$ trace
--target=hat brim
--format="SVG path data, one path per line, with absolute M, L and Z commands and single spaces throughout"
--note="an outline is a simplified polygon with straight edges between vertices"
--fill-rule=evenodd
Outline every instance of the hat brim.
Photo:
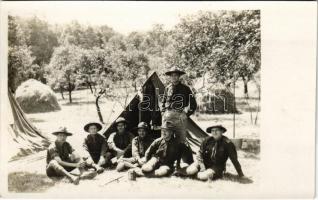
M 73 134 L 69 132 L 57 131 L 52 133 L 52 134 L 56 136 L 61 133 L 65 134 L 67 136 L 72 136 Z
M 116 122 L 114 124 L 116 125 L 120 123 L 128 124 L 128 121 L 126 120 L 122 121 Z
M 135 127 L 131 130 L 135 131 L 141 129 L 147 130 L 148 132 L 149 128 L 147 127 Z
M 176 73 L 180 75 L 180 76 L 186 74 L 185 72 L 181 71 L 169 71 L 164 74 L 170 76 L 171 74 Z
M 212 127 L 208 127 L 206 130 L 207 133 L 211 133 L 212 129 L 213 129 L 217 128 L 222 130 L 222 133 L 226 132 L 227 130 L 225 127 L 221 126 L 210 126 Z
M 98 123 L 94 122 L 95 123 L 89 123 L 84 126 L 84 129 L 87 133 L 89 128 L 89 127 L 93 125 L 97 127 L 97 131 L 100 131 L 102 129 L 102 125 Z
M 177 129 L 176 128 L 168 127 L 161 127 L 158 129 L 162 130 L 166 129 L 164 130 L 169 130 L 176 131 Z

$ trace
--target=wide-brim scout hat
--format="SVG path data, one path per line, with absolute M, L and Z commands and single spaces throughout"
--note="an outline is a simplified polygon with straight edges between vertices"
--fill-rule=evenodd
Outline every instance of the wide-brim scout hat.
M 91 122 L 89 123 L 84 126 L 84 129 L 87 133 L 88 131 L 90 126 L 94 126 L 92 125 L 96 126 L 98 132 L 99 131 L 102 129 L 102 125 L 100 123 L 96 122 Z
M 173 67 L 168 71 L 164 73 L 169 76 L 174 73 L 176 73 L 180 75 L 180 76 L 186 74 L 186 73 L 178 68 L 178 67 L 175 66 Z
M 137 127 L 136 127 L 132 130 L 139 130 L 140 129 L 149 130 L 149 127 L 147 123 L 145 122 L 140 122 Z
M 163 123 L 161 127 L 161 129 L 172 130 L 176 130 L 176 126 L 171 122 L 169 121 L 167 121 Z
M 215 126 L 208 127 L 206 130 L 207 133 L 211 133 L 212 129 L 213 129 L 217 128 L 221 130 L 222 132 L 223 133 L 227 131 L 227 129 L 221 125 L 213 125 Z
M 57 135 L 61 133 L 62 133 L 68 136 L 72 136 L 73 134 L 69 132 L 68 132 L 66 127 L 61 127 L 56 131 L 55 131 L 51 134 L 56 135 Z
M 115 124 L 117 125 L 119 123 L 123 123 L 127 124 L 128 122 L 125 118 L 121 117 L 120 116 L 117 120 L 116 118 Z

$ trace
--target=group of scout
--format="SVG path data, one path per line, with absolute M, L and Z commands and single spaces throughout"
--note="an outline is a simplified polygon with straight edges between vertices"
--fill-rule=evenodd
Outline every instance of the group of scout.
M 196 159 L 193 158 L 193 152 L 186 138 L 186 128 L 187 118 L 195 112 L 197 106 L 196 101 L 189 87 L 181 83 L 179 79 L 185 73 L 176 68 L 174 68 L 165 74 L 170 76 L 171 82 L 166 88 L 163 100 L 162 112 L 163 120 L 161 128 L 161 137 L 154 139 L 151 135 L 151 130 L 148 124 L 142 121 L 132 130 L 137 132 L 137 136 L 131 133 L 127 128 L 128 121 L 120 116 L 115 122 L 116 132 L 112 133 L 107 140 L 103 136 L 98 133 L 102 128 L 101 124 L 93 122 L 84 126 L 84 129 L 88 134 L 84 141 L 85 155 L 79 156 L 72 147 L 66 140 L 67 136 L 73 135 L 64 128 L 52 133 L 58 137 L 55 142 L 50 146 L 47 152 L 47 163 L 46 172 L 49 177 L 60 176 L 66 176 L 73 184 L 78 184 L 80 179 L 94 178 L 97 174 L 102 173 L 105 168 L 116 167 L 116 171 L 121 171 L 128 170 L 137 176 L 161 177 L 170 175 L 187 176 L 195 177 L 200 180 L 214 180 L 222 177 L 225 171 L 226 162 L 229 157 L 240 177 L 244 176 L 237 158 L 237 153 L 234 144 L 226 137 L 222 134 L 227 131 L 223 126 L 219 125 L 209 127 L 206 131 L 212 134 L 202 142 Z M 73 175 L 71 171 L 78 168 L 79 175 Z

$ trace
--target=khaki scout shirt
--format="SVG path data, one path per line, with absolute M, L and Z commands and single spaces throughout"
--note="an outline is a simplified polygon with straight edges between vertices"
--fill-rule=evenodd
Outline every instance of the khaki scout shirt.
M 136 160 L 140 158 L 144 157 L 147 150 L 154 140 L 148 136 L 147 136 L 143 139 L 142 139 L 138 136 L 134 138 L 132 142 L 132 157 L 136 159 Z
M 159 164 L 162 165 L 166 165 L 170 167 L 171 168 L 173 168 L 175 160 L 176 161 L 180 161 L 180 160 L 186 146 L 182 143 L 178 143 L 174 138 L 172 138 L 168 141 L 167 141 L 162 138 L 158 138 L 152 143 L 146 152 L 145 156 L 147 161 L 150 160 L 151 157 L 155 157 L 159 159 Z
M 219 141 L 216 141 L 213 137 L 209 137 L 204 140 L 201 144 L 197 159 L 200 165 L 205 164 L 203 165 L 207 168 L 212 168 L 216 170 L 217 172 L 222 173 L 225 169 L 227 159 L 230 158 L 237 172 L 240 176 L 244 176 L 240 164 L 237 157 L 237 152 L 235 147 L 233 143 L 227 137 L 223 136 L 222 137 Z
M 109 137 L 107 141 L 109 149 L 116 151 L 120 150 L 124 151 L 124 157 L 131 157 L 131 143 L 134 136 L 132 133 L 128 132 L 126 132 L 122 134 L 120 134 L 116 132 L 113 132 Z
M 62 161 L 68 162 L 72 162 L 70 158 L 70 155 L 75 151 L 71 145 L 68 142 L 60 143 L 56 141 L 54 143 L 50 145 L 47 151 L 47 164 L 57 156 L 61 158 Z
M 89 134 L 85 139 L 83 145 L 83 147 L 86 153 L 85 157 L 91 156 L 90 157 L 93 159 L 94 163 L 98 163 L 99 160 L 101 156 L 105 156 L 106 153 L 108 149 L 107 143 L 105 138 L 99 134 Z
M 194 95 L 189 87 L 180 82 L 176 85 L 170 84 L 166 87 L 164 92 L 164 96 L 162 100 L 162 110 L 163 112 L 168 109 L 168 110 L 171 109 L 176 110 L 182 112 L 185 108 L 189 106 L 189 111 L 188 109 L 187 116 L 188 116 L 192 115 L 195 111 L 197 107 L 197 103 L 195 99 Z

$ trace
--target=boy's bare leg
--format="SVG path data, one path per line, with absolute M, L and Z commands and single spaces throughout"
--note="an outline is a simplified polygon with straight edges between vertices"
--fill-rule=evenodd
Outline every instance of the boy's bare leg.
M 199 172 L 198 171 L 197 177 L 199 180 L 206 181 L 213 177 L 215 173 L 212 169 L 206 169 L 205 171 Z
M 80 178 L 83 179 L 93 179 L 97 174 L 97 172 L 95 171 L 89 171 L 84 168 L 87 166 L 87 162 L 84 162 L 81 158 L 81 157 L 76 154 L 72 154 L 71 156 L 71 160 L 76 163 L 83 162 L 83 166 L 78 168 L 80 172 Z
M 168 166 L 164 165 L 162 166 L 161 166 L 156 170 L 154 172 L 154 176 L 158 177 L 162 177 L 168 175 L 169 171 L 171 170 Z
M 70 181 L 76 185 L 79 184 L 79 177 L 77 176 L 75 176 L 71 174 L 67 171 L 64 168 L 64 167 L 59 164 L 56 160 L 52 160 L 52 162 L 51 160 L 47 167 L 47 171 L 48 171 L 52 170 L 53 171 L 58 175 L 67 177 Z
M 144 173 L 148 173 L 153 171 L 155 167 L 158 162 L 158 159 L 154 157 L 153 157 L 143 165 L 142 168 L 141 168 Z
M 129 172 L 132 171 L 134 171 L 137 177 L 144 177 L 145 175 L 142 171 L 142 169 L 138 167 L 134 168 L 133 168 L 129 170 Z

